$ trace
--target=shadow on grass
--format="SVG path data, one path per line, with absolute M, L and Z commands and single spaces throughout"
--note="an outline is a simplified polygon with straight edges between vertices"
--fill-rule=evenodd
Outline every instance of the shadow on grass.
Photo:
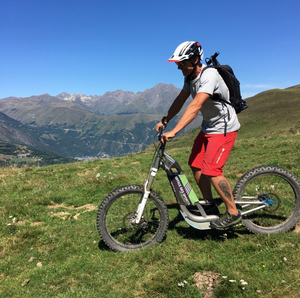
M 188 239 L 192 239 L 197 240 L 195 239 L 206 240 L 212 240 L 220 242 L 230 239 L 238 238 L 240 233 L 245 235 L 252 234 L 248 230 L 240 226 L 225 230 L 224 231 L 211 229 L 207 230 L 199 230 L 189 226 L 189 227 L 178 226 L 179 223 L 185 222 L 179 210 L 178 204 L 167 204 L 168 210 L 177 210 L 177 214 L 169 223 L 168 230 L 174 230 L 182 237 Z
M 105 243 L 103 240 L 100 240 L 98 244 L 98 248 L 101 250 L 106 251 L 112 251 L 113 252 Z
M 181 226 L 180 224 L 185 222 L 179 210 L 179 206 L 175 203 L 176 204 L 168 204 L 167 207 L 170 215 L 171 213 L 172 218 L 169 223 L 168 230 L 175 230 L 179 236 L 186 239 L 203 240 L 211 240 L 219 242 L 224 242 L 222 241 L 238 238 L 242 234 L 251 234 L 247 229 L 238 227 L 234 227 L 234 228 L 222 231 L 209 229 L 210 230 L 199 230 L 189 226 L 187 227 Z M 105 251 L 110 251 L 111 249 L 107 246 L 103 240 L 100 240 L 98 244 L 98 249 Z

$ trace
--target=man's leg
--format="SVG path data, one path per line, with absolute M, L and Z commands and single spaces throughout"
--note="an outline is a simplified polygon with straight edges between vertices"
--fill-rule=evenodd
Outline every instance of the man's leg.
M 238 224 L 242 222 L 242 217 L 240 213 L 237 209 L 233 196 L 230 185 L 227 179 L 222 175 L 218 176 L 209 176 L 212 183 L 218 193 L 226 205 L 227 211 L 226 213 L 221 215 L 218 219 L 211 222 L 210 226 L 215 229 L 219 229 L 223 230 Z
M 233 226 L 241 222 L 242 218 L 240 213 L 237 209 L 233 196 L 232 192 L 231 187 L 228 181 L 223 175 L 223 168 L 228 158 L 235 140 L 237 132 L 233 132 L 226 135 L 206 135 L 208 143 L 204 157 L 203 162 L 202 173 L 208 177 L 221 198 L 224 202 L 226 206 L 227 212 L 219 217 L 220 218 L 210 223 L 212 228 L 221 229 L 225 229 L 229 227 Z
M 239 213 L 236 206 L 232 192 L 230 184 L 226 178 L 222 175 L 220 176 L 209 176 L 209 178 L 214 187 L 224 202 L 228 211 L 231 215 L 238 215 Z
M 200 189 L 203 196 L 203 199 L 207 201 L 212 201 L 213 199 L 212 193 L 211 190 L 211 183 L 209 178 L 205 175 L 201 175 L 201 170 L 197 168 L 193 167 L 191 167 L 192 171 L 193 171 L 194 177 Z

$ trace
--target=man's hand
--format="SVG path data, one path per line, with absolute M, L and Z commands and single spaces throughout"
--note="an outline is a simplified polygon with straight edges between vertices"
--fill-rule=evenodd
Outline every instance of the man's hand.
M 169 141 L 177 135 L 173 132 L 173 130 L 172 130 L 168 132 L 167 132 L 162 135 L 162 140 L 160 140 L 164 143 L 168 142 Z
M 163 131 L 164 129 L 165 131 L 166 125 L 161 122 L 160 122 L 156 124 L 155 128 L 156 132 L 159 132 L 159 128 L 162 127 L 163 127 Z

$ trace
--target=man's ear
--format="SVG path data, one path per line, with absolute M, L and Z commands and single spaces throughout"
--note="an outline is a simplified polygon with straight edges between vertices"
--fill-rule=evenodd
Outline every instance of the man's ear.
M 193 61 L 193 65 L 197 65 L 199 61 L 200 61 L 198 56 L 191 61 Z

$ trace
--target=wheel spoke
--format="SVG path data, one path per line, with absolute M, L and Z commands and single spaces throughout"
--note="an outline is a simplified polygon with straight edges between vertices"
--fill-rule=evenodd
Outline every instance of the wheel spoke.
M 153 243 L 161 241 L 165 235 L 168 223 L 168 217 L 167 208 L 163 201 L 157 196 L 150 194 L 144 209 L 140 222 L 136 224 L 136 213 L 140 200 L 143 195 L 143 187 L 130 186 L 123 189 L 116 190 L 113 196 L 108 196 L 99 207 L 97 222 L 98 230 L 101 236 L 108 245 L 115 250 L 127 250 L 141 248 Z

